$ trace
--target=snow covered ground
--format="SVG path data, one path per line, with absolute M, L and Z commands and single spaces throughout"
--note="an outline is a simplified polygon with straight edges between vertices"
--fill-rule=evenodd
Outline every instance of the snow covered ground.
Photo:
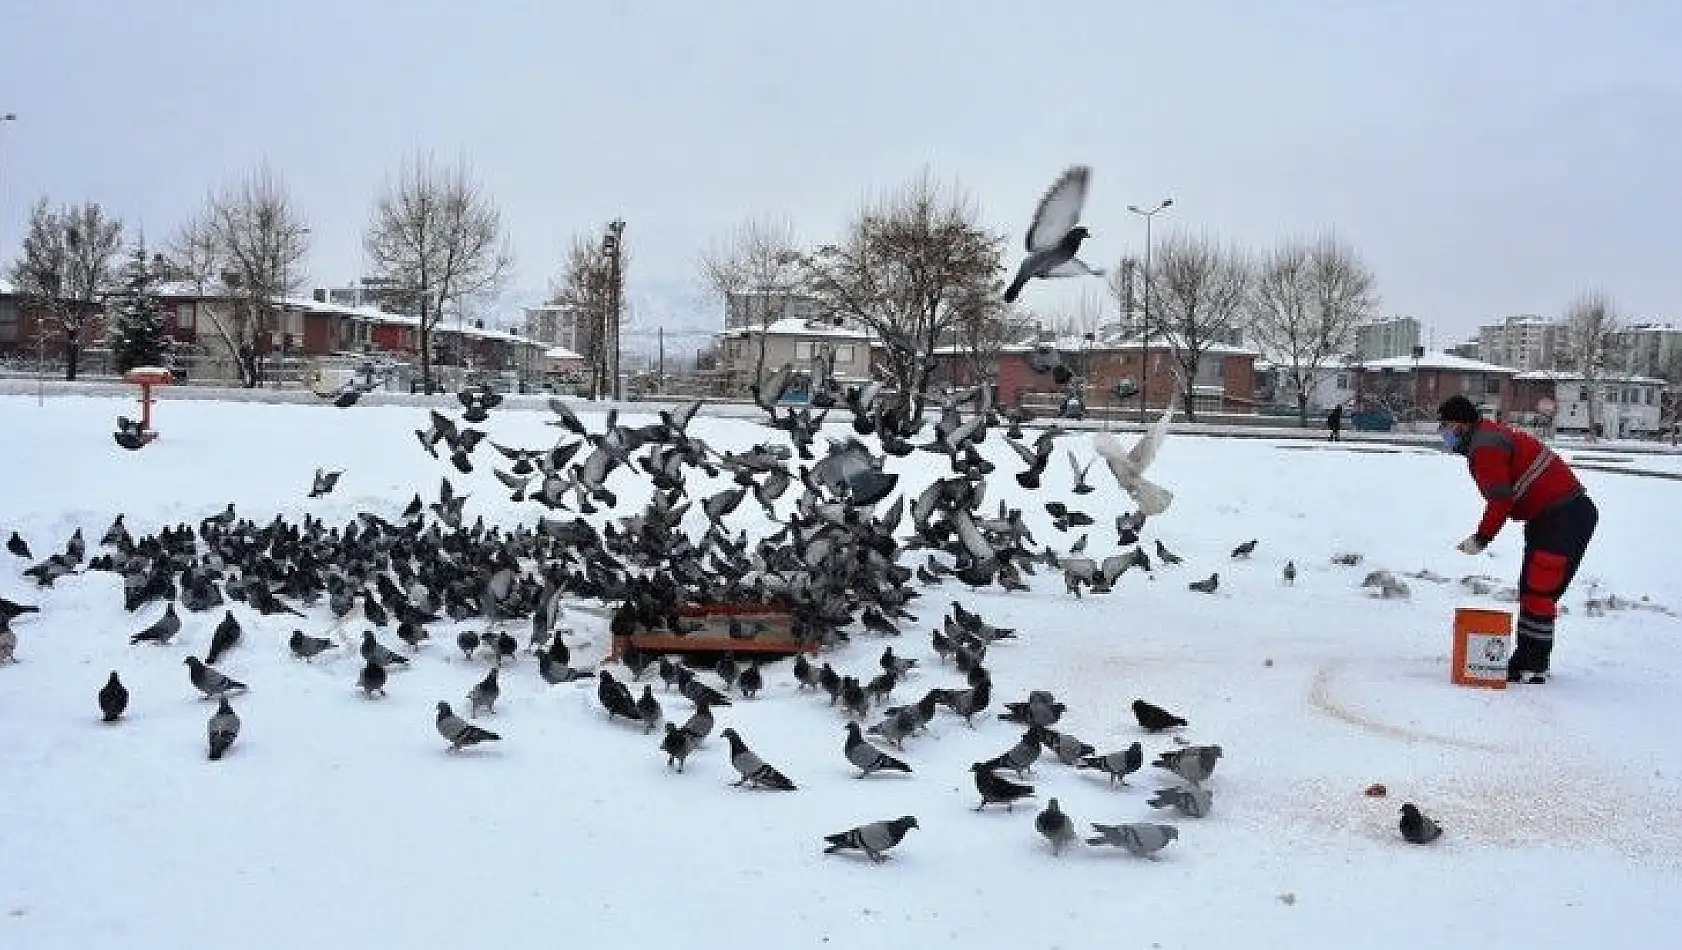
M 929 587 L 896 650 L 923 662 L 899 698 L 963 681 L 928 650 L 928 633 L 954 598 L 1023 636 L 990 652 L 1000 702 L 1049 688 L 1070 706 L 1060 727 L 1107 751 L 1143 738 L 1148 756 L 1171 742 L 1138 733 L 1127 704 L 1142 695 L 1189 717 L 1186 739 L 1223 745 L 1211 817 L 1181 820 L 1145 806 L 1161 777 L 1148 767 L 1124 789 L 1044 759 L 1035 767 L 1036 805 L 976 814 L 968 763 L 1004 752 L 1020 731 L 989 716 L 973 731 L 947 714 L 905 751 L 916 773 L 856 780 L 841 754 L 844 719 L 772 666 L 765 694 L 719 715 L 801 786 L 797 793 L 741 792 L 716 735 L 675 775 L 642 732 L 605 721 L 591 685 L 546 687 L 527 658 L 504 674 L 496 743 L 448 756 L 432 725 L 434 703 L 456 702 L 484 670 L 448 648 L 456 629 L 441 623 L 411 669 L 394 673 L 384 702 L 359 696 L 354 647 L 305 665 L 287 654 L 288 623 L 234 605 L 247 637 L 219 666 L 253 687 L 237 704 L 245 730 L 225 761 L 204 759 L 205 703 L 188 684 L 182 657 L 203 652 L 219 613 L 192 615 L 172 647 L 128 646 L 158 609 L 125 614 L 116 576 L 90 572 L 37 591 L 17 559 L 0 552 L 0 595 L 42 607 L 15 622 L 19 663 L 0 672 L 0 948 L 592 945 L 607 941 L 700 946 L 1244 947 L 1674 946 L 1682 915 L 1682 746 L 1674 731 L 1682 680 L 1682 620 L 1648 608 L 1584 616 L 1590 590 L 1682 609 L 1682 578 L 1674 559 L 1682 483 L 1586 471 L 1603 522 L 1561 623 L 1552 684 L 1491 693 L 1448 684 L 1452 608 L 1497 605 L 1452 583 L 1409 578 L 1410 600 L 1374 601 L 1357 586 L 1367 569 L 1516 576 L 1520 534 L 1511 526 L 1484 557 L 1454 551 L 1480 509 L 1461 460 L 1417 448 L 1353 451 L 1275 441 L 1171 437 L 1152 472 L 1179 497 L 1147 530 L 1187 559 L 1078 602 L 1043 571 L 1028 594 Z M 17 529 L 43 557 L 82 526 L 92 546 L 119 510 L 135 533 L 214 514 L 231 500 L 246 518 L 317 516 L 339 525 L 363 509 L 393 517 L 416 490 L 431 500 L 443 474 L 471 495 L 467 519 L 535 519 L 490 477 L 488 449 L 467 477 L 419 451 L 423 409 L 170 402 L 160 409 L 161 441 L 136 454 L 117 450 L 108 433 L 130 399 L 0 397 L 0 535 Z M 1089 553 L 1110 554 L 1123 497 L 1096 467 L 1096 493 L 1075 499 L 1060 453 L 1036 498 L 1008 479 L 1019 464 L 995 436 L 984 448 L 1002 469 L 989 490 L 1023 506 L 1039 542 L 1068 548 L 1040 504 L 1056 497 L 1096 516 Z M 1054 858 L 1033 829 L 1033 813 L 1053 795 L 1079 823 L 1167 820 L 1182 832 L 1156 862 L 1089 847 Z M 884 866 L 821 853 L 821 835 L 908 813 L 922 822 Z M 508 412 L 487 423 L 499 443 L 547 447 L 556 437 L 540 412 Z M 722 449 L 787 438 L 748 421 L 699 417 L 691 430 Z M 1394 829 L 1401 801 L 1416 801 L 1447 830 L 1434 846 L 1404 845 Z M 100 724 L 93 693 L 116 668 L 135 696 L 123 723 Z M 864 632 L 829 658 L 842 672 L 872 673 L 884 642 Z M 606 646 L 603 621 L 574 610 L 575 658 L 593 662 Z M 919 452 L 892 465 L 912 492 L 940 472 Z M 317 465 L 347 471 L 332 496 L 304 498 Z M 623 468 L 610 480 L 627 514 L 648 495 Z M 1219 570 L 1220 593 L 1205 597 L 1185 585 Z M 298 625 L 319 636 L 332 629 L 324 606 Z M 1259 538 L 1253 560 L 1230 561 L 1232 546 Z M 750 502 L 730 524 L 764 528 Z M 1346 550 L 1366 556 L 1359 569 L 1329 562 Z M 687 716 L 687 702 L 663 695 L 668 716 Z M 1287 558 L 1302 570 L 1293 587 L 1279 581 Z M 1064 443 L 1089 458 L 1089 436 Z

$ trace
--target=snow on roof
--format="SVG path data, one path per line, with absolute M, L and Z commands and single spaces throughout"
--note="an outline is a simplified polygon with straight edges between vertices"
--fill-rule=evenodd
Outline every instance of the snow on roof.
M 1519 371 L 1511 368 L 1441 352 L 1428 352 L 1416 360 L 1411 355 L 1370 361 L 1360 364 L 1362 370 L 1385 370 L 1410 371 L 1418 369 L 1443 370 L 1513 375 Z
M 763 329 L 766 335 L 779 336 L 821 337 L 862 341 L 869 339 L 870 335 L 867 331 L 835 326 L 826 322 L 805 320 L 798 318 L 785 318 L 775 321 Z M 733 338 L 757 334 L 761 328 L 755 326 L 745 326 L 728 329 L 722 335 Z
M 1517 373 L 1514 378 L 1521 381 L 1538 381 L 1542 380 L 1563 381 L 1582 381 L 1584 378 L 1580 372 L 1556 370 L 1533 370 Z M 1669 385 L 1668 381 L 1660 378 L 1637 375 L 1605 375 L 1597 379 L 1597 383 L 1625 385 L 1645 385 L 1664 386 Z
M 552 346 L 545 350 L 544 356 L 547 359 L 559 361 L 582 361 L 583 357 L 579 354 L 563 346 Z
M 0 295 L 15 295 L 17 291 L 16 285 L 10 281 L 0 277 Z

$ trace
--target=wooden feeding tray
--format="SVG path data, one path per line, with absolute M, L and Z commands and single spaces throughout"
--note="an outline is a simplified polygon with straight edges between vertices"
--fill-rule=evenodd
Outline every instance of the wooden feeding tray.
M 783 608 L 766 604 L 692 604 L 679 609 L 680 621 L 689 626 L 699 623 L 701 628 L 692 633 L 678 635 L 667 632 L 641 632 L 613 638 L 609 660 L 617 660 L 629 649 L 655 654 L 675 653 L 688 654 L 719 653 L 787 655 L 802 652 L 817 652 L 816 644 L 802 642 L 793 634 L 791 613 Z

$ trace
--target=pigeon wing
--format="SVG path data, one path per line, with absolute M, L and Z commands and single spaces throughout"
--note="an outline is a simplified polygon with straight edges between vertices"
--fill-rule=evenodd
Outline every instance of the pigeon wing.
M 1026 250 L 1031 253 L 1044 251 L 1056 246 L 1078 223 L 1086 196 L 1090 171 L 1086 165 L 1071 166 L 1046 193 L 1041 200 L 1026 238 Z
M 1045 278 L 1054 278 L 1088 276 L 1102 276 L 1103 270 L 1095 270 L 1076 258 L 1071 258 L 1063 262 L 1039 272 L 1038 276 Z

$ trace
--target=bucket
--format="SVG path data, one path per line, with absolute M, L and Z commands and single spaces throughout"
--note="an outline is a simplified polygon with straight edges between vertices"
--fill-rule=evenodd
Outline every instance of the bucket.
M 1507 663 L 1510 652 L 1513 618 L 1509 612 L 1479 608 L 1459 608 L 1455 611 L 1451 668 L 1451 680 L 1455 685 L 1500 689 L 1507 686 Z

